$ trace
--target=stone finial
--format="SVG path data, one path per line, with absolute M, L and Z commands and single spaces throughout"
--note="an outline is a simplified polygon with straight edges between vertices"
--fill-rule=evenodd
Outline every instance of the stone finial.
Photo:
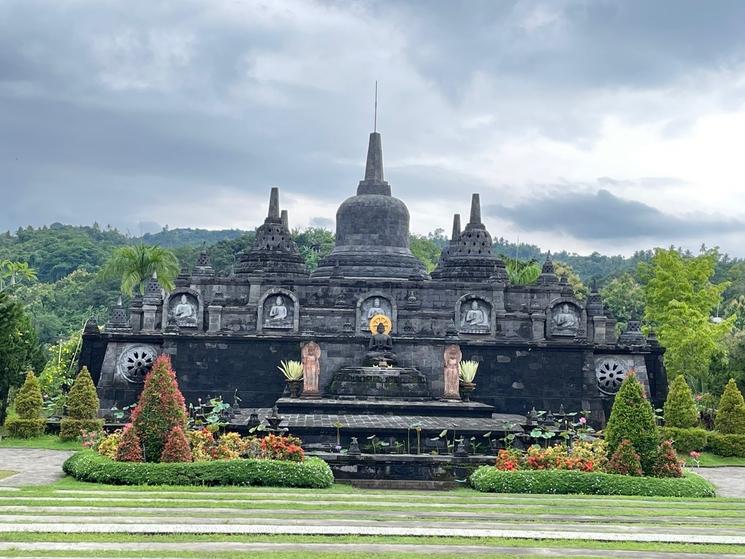
M 456 243 L 459 239 L 461 234 L 461 225 L 460 214 L 455 213 L 453 217 L 453 221 L 451 241 Z
M 279 199 L 279 187 L 272 187 L 270 193 L 270 197 L 268 213 L 268 219 L 280 220 Z
M 480 195 L 477 193 L 472 193 L 472 199 L 470 213 L 470 217 L 469 224 L 482 224 L 481 217 Z
M 367 155 L 366 168 L 364 180 L 366 181 L 384 183 L 381 135 L 377 132 L 370 133 L 368 151 Z
M 282 210 L 281 213 L 281 222 L 284 229 L 289 230 L 288 219 L 288 211 L 286 210 Z

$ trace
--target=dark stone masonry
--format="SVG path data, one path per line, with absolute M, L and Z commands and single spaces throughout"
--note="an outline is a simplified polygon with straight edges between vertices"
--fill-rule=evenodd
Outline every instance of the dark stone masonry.
M 102 333 L 91 326 L 84 334 L 81 364 L 88 366 L 97 382 L 103 411 L 135 401 L 152 360 L 160 353 L 170 354 L 187 401 L 219 395 L 231 403 L 237 390 L 243 411 L 278 406 L 290 425 L 307 432 L 316 426 L 332 437 L 336 422 L 404 430 L 414 420 L 439 428 L 451 419 L 476 430 L 494 426 L 504 414 L 526 415 L 531 410 L 590 410 L 593 423 L 603 425 L 621 380 L 633 369 L 658 407 L 664 400 L 667 382 L 662 364 L 663 348 L 643 335 L 635 321 L 617 340 L 614 321 L 595 288 L 586 300 L 579 300 L 566 280 L 557 276 L 549 255 L 536 285 L 510 286 L 504 264 L 492 251 L 492 238 L 482 222 L 479 194 L 473 194 L 468 222 L 461 231 L 460 216 L 455 214 L 452 238 L 431 276 L 409 250 L 409 212 L 404 202 L 392 196 L 390 184 L 384 180 L 380 133 L 371 133 L 365 175 L 354 195 L 343 202 L 336 215 L 336 247 L 310 274 L 291 239 L 286 210 L 281 212 L 278 189 L 272 188 L 267 218 L 257 230 L 255 242 L 242 253 L 232 276 L 216 276 L 206 253 L 201 254 L 193 271 L 183 270 L 172 292 L 165 292 L 153 277 L 143 297 L 135 299 L 128 310 L 118 303 Z M 444 391 L 444 350 L 453 346 L 466 359 L 480 362 L 472 402 L 484 406 L 473 417 L 463 401 L 440 402 Z M 305 399 L 287 399 L 285 381 L 277 368 L 281 360 L 301 360 L 301 348 L 312 340 L 321 350 L 309 371 Z M 350 400 L 369 402 L 355 409 Z M 372 333 L 383 333 L 371 344 Z

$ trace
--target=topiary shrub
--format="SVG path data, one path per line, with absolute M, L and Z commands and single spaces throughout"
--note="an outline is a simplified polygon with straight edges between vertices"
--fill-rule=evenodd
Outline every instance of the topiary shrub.
M 192 462 L 193 458 L 191 449 L 189 443 L 182 427 L 176 425 L 169 433 L 162 453 L 160 459 L 161 462 Z
M 29 371 L 22 386 L 18 391 L 15 400 L 15 410 L 17 415 L 6 420 L 5 426 L 11 436 L 19 438 L 30 438 L 40 436 L 44 431 L 46 422 L 42 415 L 43 400 L 38 380 L 33 371 Z
M 77 376 L 68 394 L 66 406 L 67 414 L 60 422 L 60 439 L 65 440 L 73 440 L 81 436 L 82 432 L 101 431 L 103 427 L 103 420 L 98 419 L 99 401 L 94 384 L 87 367 L 83 367 Z
M 723 434 L 715 432 L 709 434 L 706 450 L 720 456 L 728 457 L 732 456 L 739 457 L 745 457 L 745 435 L 731 434 Z
M 730 379 L 725 388 L 719 402 L 715 419 L 715 429 L 721 433 L 726 434 L 745 434 L 745 401 L 741 392 L 740 392 L 734 379 Z
M 671 440 L 674 447 L 677 451 L 686 454 L 692 451 L 701 451 L 705 449 L 707 444 L 708 438 L 710 433 L 704 429 L 700 428 L 690 428 L 686 429 L 671 427 L 664 427 L 660 429 L 661 441 Z
M 138 402 L 131 415 L 131 421 L 143 445 L 144 459 L 149 462 L 158 462 L 163 452 L 167 436 L 176 426 L 186 429 L 187 415 L 183 396 L 178 387 L 175 373 L 172 368 L 170 358 L 164 354 L 156 359 L 151 371 L 147 374 L 143 390 Z
M 141 441 L 133 425 L 130 423 L 123 428 L 120 441 L 116 450 L 116 460 L 123 462 L 143 462 L 143 453 Z
M 585 472 L 566 470 L 535 470 L 501 471 L 493 466 L 480 466 L 469 478 L 470 483 L 477 491 L 503 493 L 622 495 L 681 497 L 715 497 L 715 490 L 711 483 L 697 475 L 690 473 L 679 479 L 644 477 L 637 477 L 597 472 Z
M 665 427 L 686 428 L 691 428 L 698 425 L 699 415 L 693 396 L 692 392 L 683 375 L 678 375 L 670 385 L 668 394 L 663 409 Z
M 653 475 L 656 477 L 682 477 L 683 474 L 682 465 L 673 446 L 672 441 L 666 440 L 661 443 L 659 450 L 658 456 L 653 469 Z
M 327 488 L 333 485 L 334 477 L 329 465 L 319 458 L 312 457 L 301 462 L 261 459 L 218 460 L 205 462 L 171 463 L 127 463 L 113 461 L 90 450 L 84 450 L 75 454 L 64 463 L 63 470 L 68 474 L 81 481 L 121 485 L 178 485 L 213 486 L 222 485 Z
M 651 474 L 657 455 L 659 440 L 658 430 L 655 421 L 654 411 L 650 403 L 644 395 L 643 387 L 634 374 L 629 374 L 623 382 L 615 398 L 610 416 L 605 431 L 605 439 L 608 444 L 608 450 L 611 457 L 616 451 L 624 440 L 628 440 L 639 455 L 642 469 L 645 474 Z
M 635 450 L 632 444 L 628 439 L 624 439 L 612 455 L 608 463 L 607 470 L 610 473 L 632 476 L 642 476 L 643 472 L 640 460 L 640 456 Z

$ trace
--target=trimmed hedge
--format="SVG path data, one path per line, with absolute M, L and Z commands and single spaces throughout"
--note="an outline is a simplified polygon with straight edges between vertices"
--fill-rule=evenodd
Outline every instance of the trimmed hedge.
M 151 463 L 117 462 L 89 450 L 85 450 L 76 453 L 63 464 L 64 472 L 81 481 L 119 485 L 204 485 L 208 486 L 225 485 L 325 488 L 330 487 L 334 481 L 333 473 L 327 463 L 318 458 L 309 458 L 302 462 L 246 459 L 224 460 L 184 463 Z
M 708 439 L 710 433 L 704 429 L 698 428 L 686 428 L 664 427 L 660 429 L 661 441 L 672 440 L 674 448 L 679 452 L 684 453 L 688 453 L 692 451 L 701 451 L 706 448 Z
M 25 439 L 37 437 L 43 434 L 46 424 L 46 420 L 41 418 L 37 419 L 25 419 L 17 417 L 14 417 L 6 419 L 5 426 L 11 437 Z
M 724 434 L 716 432 L 710 432 L 708 439 L 707 450 L 719 456 L 728 457 L 732 456 L 737 457 L 745 457 L 745 435 L 735 434 Z
M 534 470 L 502 471 L 492 466 L 481 466 L 470 476 L 470 483 L 474 489 L 483 492 L 510 493 L 618 495 L 645 496 L 696 497 L 715 497 L 714 487 L 706 480 L 696 474 L 687 474 L 682 478 L 667 478 L 637 477 L 596 472 L 585 472 L 566 470 Z
M 104 419 L 74 419 L 64 416 L 60 422 L 60 439 L 64 441 L 74 440 L 80 437 L 83 432 L 89 432 L 93 431 L 98 432 L 103 431 Z

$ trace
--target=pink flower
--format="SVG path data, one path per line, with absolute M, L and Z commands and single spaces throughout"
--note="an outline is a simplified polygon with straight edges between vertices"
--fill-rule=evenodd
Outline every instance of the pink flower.
M 703 399 L 703 395 L 701 394 L 696 394 L 695 399 L 697 401 L 701 401 Z
M 700 452 L 695 451 L 691 451 L 689 454 L 692 459 L 697 460 L 700 458 L 701 454 Z
M 579 422 L 581 425 L 585 425 L 587 420 L 586 419 L 585 417 L 581 417 L 579 418 Z

